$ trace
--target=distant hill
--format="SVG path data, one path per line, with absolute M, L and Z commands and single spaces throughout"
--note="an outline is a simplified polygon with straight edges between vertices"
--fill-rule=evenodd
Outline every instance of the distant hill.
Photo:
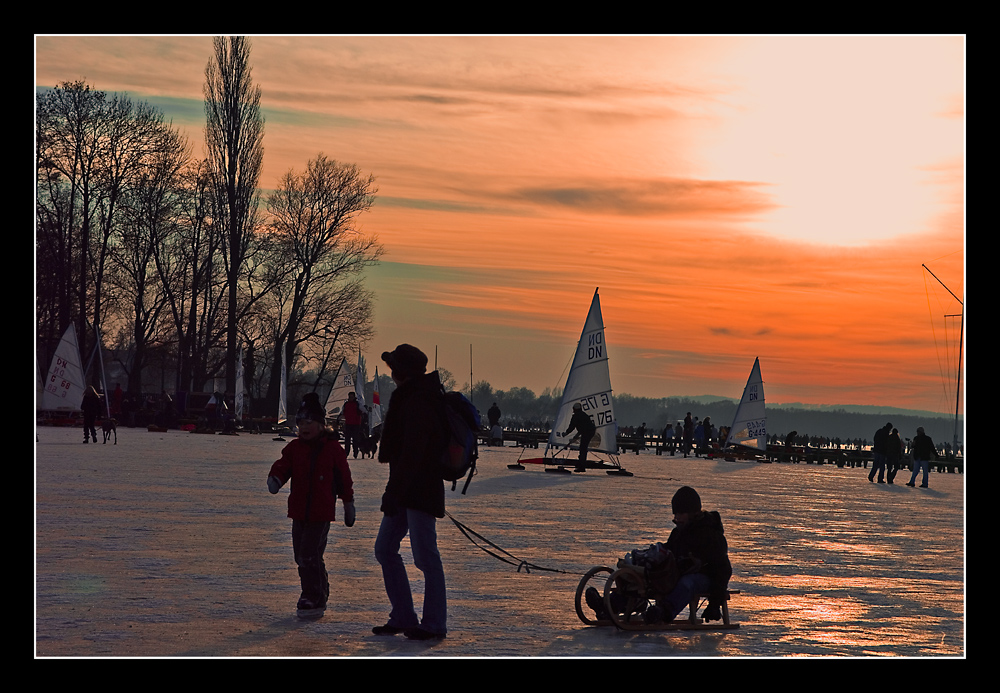
M 954 421 L 954 414 L 875 405 L 819 404 L 810 404 L 794 402 L 790 403 L 775 403 L 767 402 L 767 409 L 788 409 L 810 411 L 841 412 L 861 414 L 896 416 L 909 416 L 927 418 L 939 418 Z M 705 404 L 721 401 L 736 403 L 740 400 L 728 397 L 709 395 L 702 396 L 677 398 Z

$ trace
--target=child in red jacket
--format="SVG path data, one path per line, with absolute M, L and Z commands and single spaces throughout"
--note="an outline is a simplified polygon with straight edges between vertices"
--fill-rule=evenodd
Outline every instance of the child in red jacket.
M 300 611 L 323 612 L 329 596 L 329 584 L 323 556 L 325 550 L 330 523 L 336 519 L 336 501 L 339 496 L 344 502 L 344 524 L 349 527 L 354 524 L 355 515 L 352 477 L 345 452 L 334 434 L 325 428 L 325 413 L 315 393 L 309 393 L 305 397 L 297 414 L 298 437 L 282 449 L 281 458 L 272 465 L 267 480 L 268 490 L 274 495 L 290 478 L 292 482 L 288 502 L 288 515 L 292 520 L 292 538 L 294 558 L 298 568 L 302 590 L 297 606 Z

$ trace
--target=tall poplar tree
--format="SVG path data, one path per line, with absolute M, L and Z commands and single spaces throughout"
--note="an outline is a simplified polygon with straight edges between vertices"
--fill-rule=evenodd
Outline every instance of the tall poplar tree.
M 214 54 L 206 68 L 205 100 L 207 120 L 205 141 L 220 210 L 224 218 L 219 220 L 226 226 L 224 257 L 228 291 L 228 309 L 226 371 L 226 393 L 234 393 L 236 389 L 237 324 L 238 314 L 238 284 L 249 244 L 257 222 L 258 200 L 258 183 L 262 165 L 264 120 L 260 111 L 261 88 L 252 83 L 249 59 L 251 44 L 246 37 L 231 36 L 213 38 Z

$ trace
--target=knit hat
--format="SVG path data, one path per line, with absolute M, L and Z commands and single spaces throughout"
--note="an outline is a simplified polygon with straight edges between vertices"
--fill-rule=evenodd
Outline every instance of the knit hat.
M 296 421 L 304 421 L 308 420 L 324 424 L 326 418 L 324 409 L 320 404 L 318 396 L 315 392 L 310 392 L 305 395 L 296 416 Z
M 696 490 L 688 486 L 683 486 L 674 495 L 671 501 L 672 510 L 674 514 L 685 513 L 693 513 L 701 510 L 701 502 L 700 497 Z
M 405 378 L 425 374 L 428 360 L 426 355 L 416 347 L 406 344 L 400 344 L 391 352 L 382 352 L 381 359 L 389 365 L 394 375 Z

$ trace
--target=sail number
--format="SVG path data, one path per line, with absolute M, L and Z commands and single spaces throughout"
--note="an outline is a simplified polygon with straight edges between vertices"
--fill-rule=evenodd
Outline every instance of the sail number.
M 595 421 L 596 425 L 601 426 L 613 423 L 614 419 L 613 410 L 611 406 L 611 402 L 610 393 L 602 393 L 597 395 L 592 395 L 579 400 L 583 410 Z
M 747 399 L 747 401 L 757 401 L 759 397 L 758 389 L 757 385 L 752 385 L 749 389 Z
M 766 436 L 766 419 L 747 422 L 747 431 L 748 437 L 757 437 Z

